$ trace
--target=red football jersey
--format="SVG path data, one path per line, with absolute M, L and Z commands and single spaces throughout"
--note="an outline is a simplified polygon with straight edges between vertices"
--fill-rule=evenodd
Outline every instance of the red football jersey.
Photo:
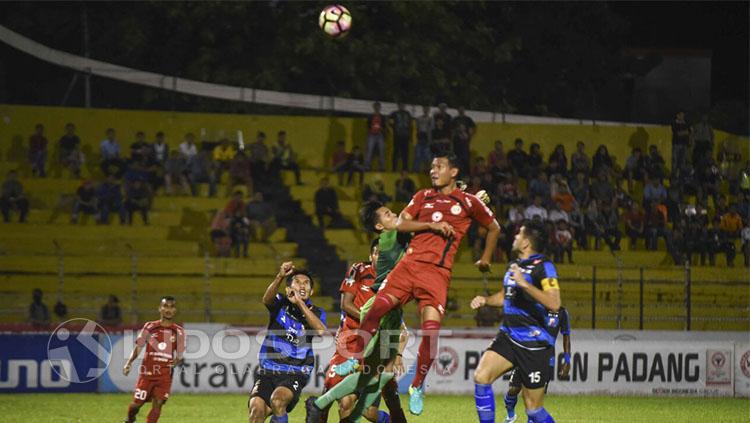
M 340 293 L 350 293 L 354 295 L 354 306 L 359 309 L 375 294 L 370 288 L 375 281 L 376 275 L 375 270 L 373 265 L 368 263 L 355 263 L 350 268 L 345 279 L 341 282 Z M 341 327 L 352 330 L 359 328 L 359 316 L 350 316 L 342 311 Z
M 140 375 L 151 377 L 171 377 L 171 371 L 174 365 L 175 355 L 184 353 L 186 347 L 184 329 L 180 326 L 174 323 L 169 327 L 163 327 L 158 320 L 145 323 L 136 340 L 136 344 L 141 347 L 146 346 L 143 360 L 139 370 Z
M 430 263 L 450 269 L 461 241 L 474 219 L 482 226 L 488 226 L 495 220 L 492 212 L 483 202 L 473 195 L 457 189 L 447 195 L 433 189 L 423 189 L 416 193 L 404 211 L 420 222 L 439 222 L 444 221 L 450 224 L 454 230 L 454 235 L 450 238 L 445 238 L 438 234 L 428 231 L 416 233 L 412 239 L 406 253 L 410 259 Z

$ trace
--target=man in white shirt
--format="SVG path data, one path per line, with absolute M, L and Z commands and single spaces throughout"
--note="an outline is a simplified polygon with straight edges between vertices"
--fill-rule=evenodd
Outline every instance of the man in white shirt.
M 534 198 L 534 203 L 527 207 L 524 213 L 524 217 L 528 220 L 532 220 L 536 217 L 544 221 L 548 221 L 548 212 L 544 207 L 542 197 L 537 194 Z
M 551 210 L 549 212 L 549 220 L 556 224 L 561 220 L 569 224 L 570 222 L 569 216 L 567 212 L 561 209 L 557 203 L 553 202 Z
M 195 136 L 191 133 L 187 133 L 185 136 L 185 141 L 180 144 L 179 148 L 180 153 L 188 164 L 194 159 L 197 154 L 197 147 L 195 144 Z

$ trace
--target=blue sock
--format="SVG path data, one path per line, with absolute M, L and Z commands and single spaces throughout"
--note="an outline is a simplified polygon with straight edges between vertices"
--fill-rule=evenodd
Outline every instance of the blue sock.
M 385 411 L 384 410 L 380 410 L 378 413 L 378 416 L 377 423 L 388 423 L 390 422 L 390 418 L 389 414 Z
M 491 384 L 479 384 L 475 383 L 475 399 L 476 407 L 480 423 L 494 423 L 495 419 L 495 400 Z
M 551 417 L 544 407 L 542 407 L 532 410 L 525 410 L 528 417 L 528 423 L 555 423 L 554 419 Z
M 512 418 L 515 414 L 515 407 L 517 403 L 518 399 L 518 395 L 517 394 L 512 396 L 507 393 L 506 394 L 504 398 L 505 407 L 507 411 L 507 416 Z
M 275 417 L 275 423 L 288 423 L 288 415 L 284 414 L 286 415 L 280 416 L 273 416 L 274 419 Z

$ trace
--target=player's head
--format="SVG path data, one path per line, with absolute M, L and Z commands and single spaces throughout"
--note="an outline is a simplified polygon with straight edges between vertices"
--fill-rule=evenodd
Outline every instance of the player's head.
M 296 269 L 286 278 L 286 292 L 288 297 L 292 291 L 305 301 L 311 297 L 313 292 L 313 279 L 311 274 L 309 271 L 302 269 Z
M 371 243 L 370 248 L 370 262 L 374 265 L 377 263 L 379 255 L 379 238 L 375 238 Z
M 536 220 L 530 220 L 523 223 L 515 237 L 513 244 L 513 250 L 522 253 L 526 253 L 530 254 L 542 252 L 545 250 L 548 237 L 547 231 L 543 222 Z
M 430 171 L 430 175 L 432 182 L 433 188 L 440 189 L 455 182 L 459 175 L 460 171 L 458 158 L 452 151 L 446 148 L 436 148 L 433 152 L 433 158 Z
M 176 301 L 174 297 L 169 295 L 166 295 L 161 298 L 158 310 L 162 319 L 173 320 L 177 310 L 176 305 Z
M 360 210 L 360 217 L 364 230 L 371 231 L 377 233 L 396 229 L 398 218 L 396 214 L 387 207 L 378 201 L 368 201 Z

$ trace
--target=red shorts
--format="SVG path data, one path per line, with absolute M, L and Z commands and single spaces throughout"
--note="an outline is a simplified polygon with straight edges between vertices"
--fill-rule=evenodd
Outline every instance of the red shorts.
M 139 376 L 133 396 L 133 401 L 138 404 L 142 404 L 153 398 L 156 398 L 165 401 L 169 398 L 172 382 L 171 378 L 148 378 L 143 376 Z
M 336 374 L 334 370 L 334 366 L 342 363 L 348 360 L 347 358 L 337 352 L 336 351 L 329 362 L 329 363 L 324 382 L 324 387 L 326 391 L 331 389 L 343 380 L 347 376 L 340 376 Z
M 390 294 L 397 298 L 402 306 L 406 304 L 413 299 L 417 300 L 420 312 L 426 306 L 431 306 L 437 309 L 441 315 L 444 314 L 451 274 L 450 270 L 431 263 L 410 260 L 404 257 L 389 274 L 378 291 L 378 295 Z

